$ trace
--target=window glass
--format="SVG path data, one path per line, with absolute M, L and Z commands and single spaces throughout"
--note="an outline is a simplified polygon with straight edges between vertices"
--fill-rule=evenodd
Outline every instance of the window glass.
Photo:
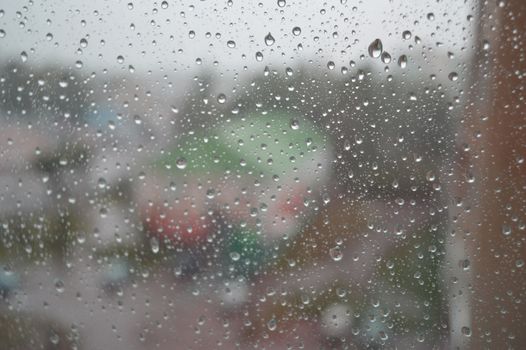
M 469 349 L 526 347 L 525 204 L 525 95 L 524 91 L 526 6 L 519 0 L 495 1 L 305 1 L 195 1 L 24 0 L 0 2 L 0 349 Z

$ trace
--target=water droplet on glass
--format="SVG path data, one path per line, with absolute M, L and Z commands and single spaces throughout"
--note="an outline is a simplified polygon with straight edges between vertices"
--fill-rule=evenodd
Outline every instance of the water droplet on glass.
M 379 39 L 375 39 L 369 46 L 368 50 L 369 54 L 372 58 L 379 58 L 383 50 L 383 45 L 381 40 Z
M 299 122 L 298 120 L 294 118 L 295 119 L 291 119 L 290 124 L 290 128 L 294 130 L 298 130 L 299 128 Z
M 60 341 L 60 336 L 54 331 L 52 331 L 52 333 L 49 338 L 50 342 L 54 345 L 58 345 Z
M 426 180 L 430 182 L 436 181 L 435 180 L 436 178 L 434 172 L 432 171 L 428 171 L 426 174 Z
M 412 37 L 412 35 L 410 31 L 408 30 L 404 31 L 403 31 L 402 35 L 403 39 L 408 40 Z
M 225 94 L 221 93 L 217 96 L 217 99 L 218 103 L 223 104 L 225 103 L 227 99 Z
M 124 57 L 122 55 L 118 55 L 120 56 L 117 56 L 117 61 L 120 65 L 121 64 L 124 62 Z
M 23 50 L 20 54 L 20 59 L 21 57 L 22 62 L 26 62 L 28 58 L 28 56 L 26 52 L 24 51 Z
M 343 254 L 340 246 L 338 246 L 331 248 L 329 251 L 330 257 L 335 261 L 339 261 L 343 258 Z
M 276 330 L 277 326 L 277 320 L 276 322 L 275 318 L 273 318 L 267 322 L 267 328 L 271 331 L 272 331 Z
M 293 28 L 292 31 L 293 35 L 298 36 L 301 34 L 301 28 L 297 26 Z
M 458 74 L 455 72 L 451 72 L 448 76 L 449 80 L 452 81 L 456 81 L 458 78 Z
M 432 21 L 433 19 L 434 21 L 435 17 L 434 13 L 431 13 L 431 12 L 427 14 L 427 19 Z
M 167 9 L 169 5 L 167 1 L 163 1 L 161 4 L 161 8 L 163 9 Z
M 265 44 L 268 46 L 272 46 L 275 42 L 275 40 L 273 36 L 272 36 L 270 32 L 265 36 L 264 41 L 265 39 Z
M 256 52 L 255 56 L 257 61 L 261 61 L 260 62 L 262 61 L 264 57 L 262 53 L 259 51 L 257 52 Z
M 280 7 L 284 7 L 286 5 L 286 1 L 284 0 L 278 0 L 277 3 L 278 6 Z
M 84 38 L 83 37 L 80 41 L 80 45 L 82 48 L 86 48 L 88 45 L 88 41 Z
M 159 244 L 159 240 L 155 237 L 152 237 L 150 240 L 150 246 L 153 253 L 156 254 L 158 253 L 160 248 Z
M 231 40 L 230 40 L 228 41 L 227 42 L 227 46 L 230 48 L 235 48 L 236 46 L 236 45 L 235 41 Z
M 461 331 L 464 336 L 469 337 L 471 336 L 471 329 L 469 327 L 465 326 L 461 328 Z
M 510 226 L 506 224 L 502 226 L 502 234 L 506 236 L 509 236 L 512 232 L 511 226 Z
M 407 56 L 405 55 L 401 55 L 398 60 L 398 64 L 402 69 L 406 68 L 407 64 Z
M 177 168 L 180 169 L 185 169 L 187 165 L 187 160 L 185 158 L 181 157 L 182 158 L 177 159 L 176 164 Z
M 383 63 L 388 64 L 391 62 L 391 55 L 387 52 L 383 52 L 381 56 L 381 59 Z
M 235 252 L 230 252 L 230 254 L 229 254 L 232 261 L 240 261 L 238 260 L 242 257 L 241 256 L 238 252 L 233 251 Z
M 98 187 L 101 189 L 107 188 L 106 187 L 107 184 L 105 179 L 101 177 L 101 178 L 98 179 Z
M 63 293 L 64 291 L 64 282 L 62 280 L 58 279 L 57 278 L 54 282 L 55 288 L 58 293 Z

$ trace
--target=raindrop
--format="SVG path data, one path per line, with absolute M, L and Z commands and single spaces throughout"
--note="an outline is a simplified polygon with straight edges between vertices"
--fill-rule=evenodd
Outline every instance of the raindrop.
M 264 57 L 262 53 L 259 51 L 257 52 L 256 52 L 255 56 L 257 61 L 261 61 L 260 62 L 262 61 Z
M 451 72 L 448 76 L 449 80 L 452 81 L 456 81 L 458 78 L 458 74 L 455 72 Z
M 24 51 L 22 51 L 20 55 L 20 57 L 22 61 L 22 62 L 26 62 L 28 58 L 28 56 L 26 52 Z
M 404 31 L 403 31 L 402 35 L 403 39 L 408 40 L 412 37 L 412 35 L 410 31 L 408 30 Z
M 61 280 L 60 279 L 56 279 L 54 282 L 55 288 L 58 293 L 63 293 L 65 288 L 64 287 L 64 282 Z
M 52 333 L 49 338 L 50 342 L 54 345 L 58 345 L 60 341 L 60 336 L 54 331 L 52 331 Z
M 469 337 L 471 336 L 471 329 L 469 327 L 465 326 L 461 328 L 461 331 L 464 336 Z
M 185 169 L 187 165 L 187 160 L 185 158 L 181 157 L 182 158 L 177 159 L 176 164 L 177 168 L 180 169 Z
M 223 104 L 225 103 L 227 99 L 225 94 L 221 93 L 217 96 L 217 99 L 218 103 Z
M 278 0 L 277 3 L 277 4 L 279 7 L 283 7 L 286 6 L 286 1 L 284 0 Z
M 161 4 L 161 8 L 163 9 L 167 9 L 168 7 L 169 6 L 167 1 L 163 1 Z
M 435 181 L 436 177 L 433 171 L 428 171 L 426 174 L 426 180 L 430 182 L 431 182 Z
M 398 64 L 402 69 L 406 68 L 407 64 L 407 56 L 405 55 L 401 55 L 398 60 Z
M 153 237 L 150 239 L 150 243 L 151 251 L 155 254 L 157 254 L 158 253 L 160 248 L 159 244 L 159 240 L 155 237 Z
M 383 52 L 381 56 L 381 59 L 383 63 L 388 64 L 391 62 L 391 55 L 387 52 Z
M 236 46 L 236 45 L 235 41 L 231 40 L 230 39 L 227 43 L 227 46 L 230 48 L 235 48 Z
M 267 328 L 271 331 L 272 331 L 276 330 L 277 326 L 277 320 L 276 322 L 275 318 L 273 318 L 267 322 Z
M 84 38 L 83 37 L 80 41 L 80 45 L 82 48 L 86 48 L 88 45 L 88 41 Z
M 509 236 L 512 232 L 512 230 L 510 226 L 506 224 L 502 226 L 502 234 L 506 236 Z
M 293 35 L 298 36 L 301 34 L 301 28 L 298 26 L 297 26 L 293 28 L 292 31 Z
M 335 261 L 339 261 L 343 258 L 343 254 L 340 246 L 338 246 L 331 248 L 329 251 L 330 257 Z
M 380 39 L 375 39 L 369 46 L 368 50 L 369 54 L 372 58 L 379 58 L 383 50 L 383 45 Z
M 102 176 L 101 178 L 99 178 L 98 182 L 98 186 L 101 190 L 102 189 L 106 188 L 107 184 L 105 179 Z
M 275 42 L 275 40 L 273 36 L 272 36 L 270 32 L 265 36 L 264 41 L 265 39 L 265 44 L 268 46 L 272 46 Z
M 298 130 L 299 128 L 299 122 L 298 120 L 294 118 L 295 119 L 291 119 L 290 124 L 290 128 L 293 130 Z

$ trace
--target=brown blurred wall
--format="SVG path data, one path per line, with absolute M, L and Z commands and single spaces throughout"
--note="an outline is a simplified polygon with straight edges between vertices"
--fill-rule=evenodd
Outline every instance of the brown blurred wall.
M 473 88 L 476 92 L 469 97 L 468 118 L 464 126 L 465 134 L 475 146 L 471 153 L 470 162 L 476 173 L 479 193 L 474 197 L 468 228 L 471 232 L 467 236 L 469 254 L 472 260 L 473 274 L 471 293 L 472 331 L 470 349 L 526 349 L 526 266 L 520 267 L 522 261 L 526 260 L 525 200 L 526 180 L 526 113 L 524 76 L 526 72 L 526 0 L 513 0 L 499 1 L 493 0 L 489 2 L 481 2 L 476 57 L 474 61 Z M 508 227 L 512 232 L 506 235 Z

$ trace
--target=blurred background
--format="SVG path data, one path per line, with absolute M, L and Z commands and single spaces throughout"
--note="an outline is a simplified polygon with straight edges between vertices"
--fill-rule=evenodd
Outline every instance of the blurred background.
M 526 6 L 522 1 L 333 1 L 316 4 L 308 1 L 102 1 L 0 1 L 0 349 L 485 349 L 526 347 L 525 204 L 525 95 L 524 91 Z

